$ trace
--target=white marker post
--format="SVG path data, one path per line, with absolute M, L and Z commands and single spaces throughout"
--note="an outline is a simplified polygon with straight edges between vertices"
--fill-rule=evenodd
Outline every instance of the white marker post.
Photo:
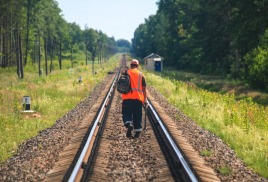
M 81 83 L 82 83 L 82 76 L 79 76 L 78 78 L 78 82 Z
M 22 103 L 23 107 L 23 111 L 21 112 L 35 112 L 31 110 L 30 111 L 30 107 L 31 101 L 30 96 L 23 96 L 23 100 Z

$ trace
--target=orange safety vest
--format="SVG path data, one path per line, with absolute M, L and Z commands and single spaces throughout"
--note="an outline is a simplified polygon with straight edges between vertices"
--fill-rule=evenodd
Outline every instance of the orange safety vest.
M 126 94 L 122 94 L 122 98 L 123 100 L 130 99 L 135 99 L 140 100 L 143 104 L 144 102 L 144 97 L 142 89 L 142 78 L 143 74 L 135 68 L 133 69 L 129 69 L 128 72 L 129 76 L 130 74 L 131 86 L 131 90 L 130 92 Z

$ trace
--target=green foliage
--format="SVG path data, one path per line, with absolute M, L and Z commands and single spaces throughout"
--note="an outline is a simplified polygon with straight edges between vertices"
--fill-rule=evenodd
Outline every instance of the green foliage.
M 98 39 L 98 32 L 92 29 L 87 29 L 86 31 L 85 29 L 84 35 L 86 38 L 86 47 L 89 52 L 91 52 L 92 56 L 92 60 L 94 60 L 97 54 L 98 42 L 99 44 Z
M 1 39 L 1 45 L 6 45 L 6 47 L 2 48 L 0 53 L 1 67 L 16 66 L 16 57 L 19 56 L 17 50 L 8 45 L 18 46 L 15 38 L 20 35 L 22 42 L 22 57 L 26 66 L 28 63 L 28 59 L 35 63 L 39 60 L 39 52 L 40 50 L 41 61 L 43 61 L 46 53 L 48 60 L 53 60 L 61 53 L 65 58 L 72 59 L 78 59 L 82 56 L 77 57 L 77 55 L 85 54 L 86 47 L 91 57 L 95 59 L 99 53 L 103 55 L 102 59 L 108 59 L 108 57 L 116 52 L 116 42 L 113 37 L 109 37 L 100 31 L 91 29 L 93 34 L 87 34 L 88 28 L 84 31 L 75 23 L 69 23 L 64 20 L 57 2 L 53 0 L 40 0 L 36 1 L 30 0 L 25 0 L 17 1 L 13 0 L 11 1 L 4 1 L 0 3 L 1 20 L 0 23 L 1 29 L 0 36 L 5 38 Z M 71 53 L 72 51 L 75 55 L 73 58 Z M 53 63 L 51 63 L 51 67 L 54 67 Z
M 222 166 L 224 167 L 221 167 L 217 169 L 220 174 L 224 175 L 228 175 L 232 172 L 230 168 L 226 166 Z
M 202 150 L 200 153 L 200 155 L 206 157 L 207 156 L 211 156 L 213 153 L 213 151 L 205 149 L 206 150 Z
M 131 48 L 131 44 L 128 40 L 120 39 L 116 41 L 118 49 L 118 52 L 124 52 L 122 53 L 126 52 L 130 52 Z
M 132 40 L 133 49 L 134 53 L 140 57 L 144 57 L 152 53 L 156 53 L 165 58 L 164 63 L 165 66 L 171 66 L 180 70 L 192 70 L 203 73 L 214 73 L 222 75 L 230 75 L 236 78 L 244 79 L 261 88 L 267 87 L 267 45 L 267 38 L 268 16 L 268 12 L 266 9 L 268 1 L 245 1 L 241 0 L 235 1 L 231 0 L 221 1 L 177 0 L 172 1 L 168 0 L 160 0 L 158 3 L 158 10 L 156 15 L 151 16 L 135 30 L 134 37 Z
M 257 87 L 265 89 L 268 89 L 268 47 L 267 49 L 268 43 L 268 30 L 267 30 L 261 41 L 261 45 L 246 55 L 245 58 L 248 64 L 249 74 L 248 72 L 248 77 L 251 84 Z

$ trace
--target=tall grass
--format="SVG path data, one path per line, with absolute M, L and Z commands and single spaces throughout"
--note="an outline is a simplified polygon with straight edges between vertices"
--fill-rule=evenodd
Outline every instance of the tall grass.
M 226 94 L 224 95 L 206 91 L 195 86 L 194 84 L 178 81 L 174 79 L 164 78 L 150 72 L 146 72 L 146 78 L 149 85 L 153 86 L 162 93 L 169 102 L 189 116 L 199 124 L 202 127 L 210 131 L 223 139 L 249 167 L 253 168 L 256 172 L 267 178 L 268 176 L 268 107 L 262 106 L 255 103 L 249 98 L 238 101 L 237 102 L 233 95 Z
M 91 69 L 92 68 L 91 64 L 86 66 L 82 61 L 77 61 L 74 68 L 70 67 L 70 61 L 64 61 L 63 70 L 55 69 L 47 77 L 43 71 L 43 76 L 39 77 L 36 64 L 25 66 L 25 78 L 22 80 L 17 78 L 15 68 L 0 69 L 0 129 L 1 133 L 0 138 L 0 162 L 2 162 L 15 153 L 19 144 L 28 139 L 38 134 L 38 132 L 51 126 L 55 123 L 55 121 L 65 114 L 71 109 L 75 107 L 80 101 L 84 99 L 95 86 L 106 77 L 108 71 L 113 71 L 119 61 L 118 56 L 114 56 L 104 65 L 95 64 L 95 70 L 97 74 L 93 76 Z M 27 114 L 22 112 L 22 98 L 27 95 L 31 97 L 31 110 L 35 110 L 33 114 Z M 78 77 L 82 76 L 82 83 L 78 83 Z

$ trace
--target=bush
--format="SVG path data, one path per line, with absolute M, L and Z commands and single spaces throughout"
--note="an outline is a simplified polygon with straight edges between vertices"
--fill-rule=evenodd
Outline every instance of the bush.
M 259 47 L 258 48 L 254 50 L 249 54 L 246 56 L 246 60 L 249 64 L 249 68 L 248 66 L 249 71 L 248 75 L 251 86 L 252 85 L 256 87 L 264 89 L 267 87 L 268 87 L 268 49 L 264 49 Z

